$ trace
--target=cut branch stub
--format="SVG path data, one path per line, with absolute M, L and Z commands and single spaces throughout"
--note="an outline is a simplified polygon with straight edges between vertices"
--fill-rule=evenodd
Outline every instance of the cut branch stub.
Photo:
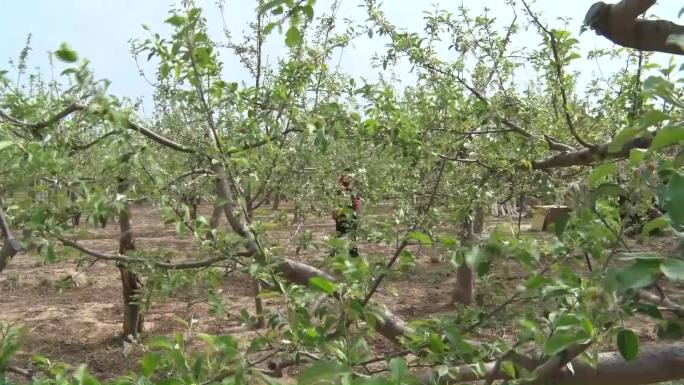
M 605 37 L 614 43 L 624 47 L 632 48 L 644 51 L 653 51 L 683 55 L 684 51 L 680 45 L 673 43 L 677 36 L 684 35 L 684 26 L 676 24 L 667 20 L 649 20 L 637 19 L 637 17 L 645 12 L 656 3 L 656 0 L 623 0 L 614 4 L 608 4 L 601 2 L 595 3 L 587 12 L 584 23 L 598 34 Z

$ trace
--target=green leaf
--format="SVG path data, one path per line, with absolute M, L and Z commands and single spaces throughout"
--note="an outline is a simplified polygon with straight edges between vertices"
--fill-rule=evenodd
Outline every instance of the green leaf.
M 615 137 L 608 147 L 608 152 L 617 152 L 621 150 L 624 144 L 635 137 L 641 130 L 632 127 L 628 127 L 620 132 Z
M 642 230 L 642 235 L 647 236 L 656 230 L 660 230 L 665 228 L 670 224 L 666 217 L 662 216 L 652 220 L 645 224 Z
M 630 150 L 629 160 L 631 165 L 634 166 L 639 166 L 643 161 L 647 153 L 645 150 L 641 149 L 634 149 Z
M 448 249 L 454 248 L 454 247 L 458 246 L 458 241 L 453 237 L 446 235 L 438 237 L 438 242 L 444 247 Z
M 546 342 L 544 346 L 544 353 L 548 355 L 554 355 L 562 351 L 571 345 L 585 341 L 588 337 L 581 331 L 564 331 L 558 331 L 549 337 Z
M 591 192 L 590 196 L 591 202 L 592 207 L 594 207 L 596 202 L 600 197 L 605 196 L 610 196 L 614 197 L 621 196 L 626 196 L 627 194 L 625 190 L 617 184 L 611 183 L 604 183 L 599 186 Z
M 605 183 L 594 189 L 594 193 L 599 196 L 614 196 L 614 197 L 627 195 L 626 191 L 620 186 L 616 184 L 610 183 Z
M 274 22 L 270 22 L 272 23 L 269 23 L 265 26 L 263 31 L 264 35 L 266 35 L 270 34 L 275 27 L 279 25 L 278 24 Z
M 680 168 L 684 166 L 684 150 L 682 151 L 680 151 L 674 159 L 673 162 L 673 168 L 678 169 L 676 168 Z
M 12 141 L 0 141 L 0 151 L 4 149 L 8 148 L 14 145 L 14 142 Z
M 677 144 L 684 140 L 684 127 L 680 126 L 667 126 L 658 131 L 651 144 L 650 149 L 654 151 L 660 150 L 667 147 Z
M 635 310 L 639 313 L 647 315 L 655 319 L 662 320 L 663 316 L 658 307 L 652 304 L 638 303 L 635 306 Z
M 668 258 L 662 262 L 660 266 L 660 270 L 670 279 L 679 281 L 684 280 L 684 261 L 678 259 L 672 258 Z
M 662 340 L 679 340 L 684 338 L 684 331 L 682 330 L 682 326 L 677 323 L 673 321 L 667 321 L 657 327 L 657 337 Z
M 319 277 L 311 277 L 309 281 L 310 286 L 319 290 L 329 295 L 333 294 L 335 290 L 335 285 L 331 282 L 323 278 Z
M 684 197 L 684 175 L 677 172 L 673 173 L 670 181 L 667 185 L 666 192 L 666 197 L 665 208 L 669 217 L 674 225 L 679 225 L 684 224 L 684 199 L 681 198 Z
M 85 365 L 81 365 L 74 373 L 75 385 L 98 385 L 101 383 L 97 379 L 87 372 Z
M 569 213 L 562 213 L 556 220 L 553 224 L 554 229 L 556 236 L 560 239 L 562 239 L 562 236 L 568 224 L 571 217 Z
M 618 289 L 623 290 L 621 291 L 641 288 L 652 284 L 655 280 L 654 276 L 661 263 L 657 260 L 639 260 L 630 266 L 617 270 L 615 276 L 614 276 Z
M 390 371 L 395 380 L 399 383 L 403 382 L 402 380 L 405 378 L 408 372 L 408 367 L 406 362 L 403 357 L 395 357 L 390 360 L 389 365 Z
M 282 4 L 286 4 L 287 0 L 272 0 L 270 1 L 265 3 L 260 7 L 259 12 L 261 14 L 265 13 L 272 9 L 282 5 Z
M 180 15 L 175 14 L 164 21 L 166 22 L 164 23 L 170 24 L 176 27 L 180 27 L 186 22 L 186 18 Z
M 305 15 L 307 16 L 308 20 L 313 20 L 314 14 L 314 10 L 312 6 L 310 5 L 306 5 L 302 7 L 302 9 Z
M 589 176 L 588 179 L 591 187 L 595 187 L 598 183 L 600 181 L 605 177 L 612 174 L 616 173 L 618 170 L 618 166 L 614 163 L 609 163 L 598 166 L 594 169 Z
M 408 234 L 407 235 L 407 239 L 410 240 L 414 240 L 418 241 L 422 244 L 424 245 L 428 245 L 432 243 L 431 239 L 428 235 L 421 232 L 412 232 Z
M 512 361 L 506 360 L 502 362 L 501 366 L 504 372 L 505 373 L 511 378 L 516 378 L 516 374 L 515 367 Z
M 430 345 L 430 350 L 436 353 L 441 354 L 444 352 L 445 348 L 442 337 L 440 334 L 434 332 L 429 334 Z
M 618 332 L 617 339 L 617 343 L 619 351 L 623 358 L 627 361 L 632 361 L 638 357 L 639 349 L 639 344 L 637 335 L 632 330 L 628 329 L 623 329 Z
M 287 31 L 286 33 L 286 37 L 285 42 L 287 46 L 291 48 L 300 45 L 302 42 L 303 37 L 299 29 L 295 26 L 291 26 Z
M 141 361 L 142 375 L 148 377 L 154 372 L 158 365 L 161 359 L 161 354 L 156 352 L 146 355 Z
M 654 125 L 663 121 L 669 119 L 669 116 L 663 112 L 659 110 L 652 110 L 643 115 L 640 124 L 640 129 L 645 129 L 654 126 Z
M 55 51 L 55 56 L 62 61 L 70 63 L 78 60 L 78 56 L 76 52 L 66 43 L 62 43 L 57 51 Z
M 318 361 L 310 366 L 300 374 L 298 381 L 299 384 L 316 384 L 324 381 L 328 382 L 333 380 L 341 374 L 349 372 L 346 368 L 339 363 L 330 361 Z
M 402 250 L 399 256 L 398 264 L 400 269 L 405 270 L 415 267 L 416 262 L 416 258 L 415 257 L 410 251 L 406 250 Z
M 657 260 L 659 261 L 665 259 L 663 255 L 657 252 L 650 252 L 646 251 L 644 252 L 628 252 L 616 254 L 615 259 L 622 261 L 627 261 L 648 260 Z

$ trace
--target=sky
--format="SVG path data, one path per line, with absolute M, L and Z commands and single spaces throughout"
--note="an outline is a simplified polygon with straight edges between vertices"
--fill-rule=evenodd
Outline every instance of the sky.
M 16 59 L 26 40 L 27 34 L 32 33 L 31 53 L 29 60 L 29 69 L 39 68 L 44 75 L 51 76 L 46 52 L 56 50 L 62 42 L 67 42 L 83 57 L 88 58 L 97 78 L 106 78 L 112 81 L 110 92 L 118 96 L 141 97 L 145 100 L 141 114 L 150 114 L 152 87 L 141 76 L 131 53 L 129 39 L 144 39 L 150 34 L 141 27 L 145 23 L 154 31 L 164 35 L 171 29 L 163 23 L 174 0 L 0 0 L 0 69 L 9 69 L 9 59 Z M 382 7 L 391 23 L 408 30 L 420 32 L 423 26 L 422 11 L 436 6 L 455 12 L 463 0 L 384 0 Z M 570 19 L 569 29 L 578 34 L 585 13 L 595 0 L 537 0 L 533 7 L 550 26 L 562 26 L 561 17 Z M 368 65 L 372 55 L 383 50 L 384 42 L 377 39 L 362 38 L 354 41 L 353 46 L 344 50 L 340 68 L 343 72 L 373 80 L 378 78 L 377 70 Z M 226 0 L 225 20 L 234 38 L 241 36 L 249 21 L 254 19 L 255 0 Z M 475 15 L 487 7 L 491 16 L 496 17 L 501 26 L 508 25 L 512 19 L 512 13 L 503 0 L 464 1 Z M 205 10 L 211 37 L 215 40 L 223 39 L 223 22 L 214 0 L 196 0 Z M 597 63 L 584 57 L 575 62 L 573 69 L 582 73 L 587 78 L 598 70 L 605 75 L 614 71 L 625 63 Z M 684 2 L 675 0 L 661 0 L 650 10 L 650 14 L 678 22 L 678 13 Z M 341 0 L 341 7 L 337 17 L 365 21 L 365 13 L 359 0 Z M 613 44 L 589 31 L 578 37 L 582 54 L 594 48 L 611 48 Z M 243 81 L 248 79 L 247 73 L 238 61 L 225 52 L 222 57 L 230 81 Z M 269 62 L 274 62 L 284 51 L 284 37 L 276 33 L 270 36 L 265 52 Z M 523 35 L 514 45 L 534 47 L 540 43 L 539 36 L 531 33 Z M 317 16 L 327 11 L 332 0 L 317 0 L 315 8 Z M 410 79 L 409 66 L 398 68 L 400 79 Z M 655 59 L 663 64 L 671 60 L 669 55 L 657 54 Z M 53 70 L 57 75 L 64 65 L 60 63 Z M 143 69 L 151 71 L 153 67 L 143 62 Z M 524 20 L 520 11 L 518 21 Z

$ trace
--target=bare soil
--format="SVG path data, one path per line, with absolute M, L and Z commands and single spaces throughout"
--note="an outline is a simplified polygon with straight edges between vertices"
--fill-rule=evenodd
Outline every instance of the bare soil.
M 55 264 L 44 265 L 35 257 L 20 253 L 0 276 L 0 320 L 24 325 L 30 330 L 16 363 L 25 367 L 31 354 L 41 354 L 54 362 L 85 363 L 96 377 L 111 379 L 137 369 L 137 361 L 143 352 L 141 346 L 128 344 L 120 337 L 122 317 L 121 285 L 118 269 L 111 263 L 99 262 L 79 267 L 73 257 Z M 448 303 L 455 279 L 454 268 L 446 261 L 436 262 L 430 259 L 435 250 L 413 250 L 422 255 L 412 271 L 392 277 L 384 283 L 374 299 L 408 320 L 453 312 L 454 308 Z M 185 333 L 187 328 L 179 320 L 197 320 L 191 333 L 230 334 L 246 341 L 256 334 L 233 318 L 214 316 L 208 303 L 179 296 L 156 301 L 145 314 L 146 335 L 172 335 L 177 332 Z M 132 211 L 138 250 L 170 249 L 189 257 L 196 253 L 192 237 L 177 235 L 175 227 L 163 225 L 158 210 L 149 206 L 138 206 Z M 243 309 L 254 312 L 251 280 L 245 273 L 228 273 L 223 282 L 223 294 L 230 305 L 231 314 Z M 118 225 L 112 223 L 104 229 L 81 226 L 85 232 L 81 244 L 98 252 L 114 253 L 117 249 Z M 505 286 L 498 291 L 493 290 L 488 301 L 495 303 L 512 291 L 522 274 L 512 266 L 498 266 Z M 305 226 L 319 237 L 334 233 L 334 224 L 327 218 L 307 222 Z M 673 239 L 656 237 L 647 244 L 630 243 L 634 249 L 659 249 L 669 251 L 674 249 Z M 653 325 L 645 319 L 638 318 L 632 322 L 643 341 L 654 341 Z M 303 251 L 297 258 L 317 266 L 321 266 L 328 251 Z M 510 326 L 501 325 L 494 329 L 480 331 L 482 337 L 505 338 L 513 332 Z M 359 247 L 362 254 L 390 255 L 392 248 L 362 243 Z M 388 352 L 394 349 L 387 341 L 377 336 L 374 348 L 379 352 Z M 684 286 L 668 287 L 673 299 L 684 301 Z M 202 206 L 199 214 L 209 217 L 210 207 Z M 71 277 L 71 285 L 60 285 L 65 277 Z M 280 236 L 287 237 L 289 232 L 282 230 Z M 489 227 L 502 223 L 490 222 Z M 292 209 L 284 203 L 282 209 Z M 512 225 L 515 220 L 504 220 Z M 541 237 L 550 235 L 536 234 Z

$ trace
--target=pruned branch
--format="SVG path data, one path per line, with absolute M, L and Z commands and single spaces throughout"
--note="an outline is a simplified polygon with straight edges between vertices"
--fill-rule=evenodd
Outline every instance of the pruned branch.
M 547 383 L 549 379 L 550 379 L 561 371 L 565 366 L 584 352 L 592 344 L 588 343 L 576 344 L 569 347 L 561 352 L 550 358 L 545 362 L 537 367 L 533 372 L 534 380 L 525 382 L 523 382 L 523 385 L 538 385 Z
M 134 122 L 129 119 L 127 123 L 128 128 L 139 132 L 146 137 L 164 146 L 180 152 L 188 153 L 192 154 L 196 152 L 194 149 L 183 146 L 150 130 Z
M 624 47 L 645 51 L 654 51 L 680 55 L 684 54 L 684 49 L 676 42 L 684 36 L 684 26 L 665 20 L 649 20 L 637 19 L 637 17 L 645 12 L 656 3 L 656 0 L 623 0 L 614 4 L 607 4 L 603 2 L 598 2 L 591 6 L 585 17 L 584 25 L 595 31 L 597 35 L 603 36 L 614 43 Z
M 550 150 L 554 151 L 565 152 L 570 152 L 575 151 L 577 150 L 573 147 L 559 141 L 547 135 L 543 135 L 547 143 Z
M 642 348 L 637 359 L 626 362 L 619 352 L 613 352 L 599 353 L 598 364 L 596 368 L 578 358 L 571 361 L 572 371 L 565 369 L 551 377 L 547 382 L 556 385 L 636 385 L 649 384 L 674 380 L 684 378 L 684 341 L 663 345 L 659 344 L 649 345 Z M 451 370 L 455 379 L 443 377 L 436 381 L 433 373 L 426 374 L 421 377 L 423 384 L 459 384 L 484 380 L 495 371 L 496 362 L 485 364 L 485 376 L 480 376 L 477 371 L 470 366 L 461 366 Z M 521 356 L 517 356 L 511 360 L 517 365 L 532 370 L 539 366 L 540 362 L 525 358 Z M 494 380 L 512 380 L 506 373 L 499 372 L 494 376 Z
M 601 144 L 591 148 L 587 148 L 580 150 L 558 154 L 545 159 L 532 162 L 532 169 L 537 170 L 543 170 L 557 168 L 562 168 L 576 166 L 585 166 L 608 159 L 622 159 L 628 157 L 631 149 L 645 149 L 650 147 L 652 141 L 652 137 L 638 137 L 627 142 L 617 151 L 613 152 L 609 151 L 610 143 Z

